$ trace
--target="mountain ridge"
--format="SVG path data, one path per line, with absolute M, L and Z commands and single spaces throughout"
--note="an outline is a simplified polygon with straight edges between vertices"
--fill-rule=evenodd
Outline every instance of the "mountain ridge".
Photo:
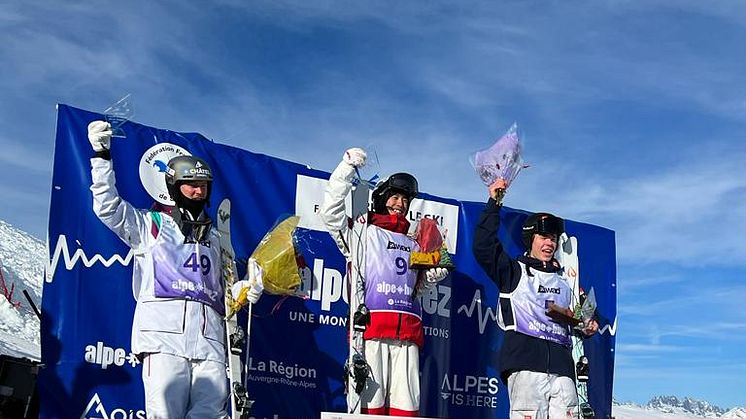
M 42 241 L 19 229 L 5 222 L 0 219 L 0 263 L 2 267 L 2 276 L 9 295 L 0 292 L 0 354 L 18 358 L 26 358 L 39 361 L 41 357 L 40 344 L 40 320 L 22 293 L 26 290 L 38 308 L 41 301 L 44 271 L 44 262 L 46 258 L 46 245 Z
M 630 402 L 621 402 L 614 400 L 612 404 L 612 416 L 618 419 L 629 419 L 652 418 L 656 419 L 675 418 L 734 419 L 746 419 L 746 407 L 734 407 L 730 409 L 725 409 L 707 401 L 688 397 L 679 397 L 671 395 L 659 395 L 651 398 L 646 404 L 642 405 Z

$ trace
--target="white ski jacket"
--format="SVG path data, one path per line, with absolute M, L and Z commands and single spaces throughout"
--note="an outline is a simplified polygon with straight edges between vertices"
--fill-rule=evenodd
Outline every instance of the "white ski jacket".
M 92 176 L 93 209 L 98 218 L 129 246 L 133 249 L 133 290 L 137 300 L 132 327 L 131 349 L 134 354 L 157 353 L 166 353 L 197 360 L 212 360 L 225 363 L 224 324 L 221 314 L 208 304 L 190 299 L 156 297 L 153 252 L 158 246 L 164 246 L 166 238 L 171 237 L 172 241 L 184 237 L 173 219 L 166 213 L 137 209 L 119 196 L 115 184 L 115 176 L 111 161 L 101 158 L 91 158 Z M 218 233 L 212 228 L 209 240 L 211 245 L 205 248 L 217 249 L 216 260 L 211 268 L 220 272 L 219 240 Z M 221 287 L 220 304 L 223 298 Z
M 422 347 L 424 343 L 421 308 L 419 300 L 410 298 L 417 284 L 417 272 L 408 269 L 409 253 L 413 250 L 418 250 L 416 242 L 405 235 L 410 225 L 404 217 L 398 216 L 368 213 L 366 236 L 367 255 L 359 258 L 359 263 L 365 267 L 366 277 L 366 286 L 365 299 L 371 313 L 371 321 L 364 334 L 364 339 L 389 339 L 412 342 Z M 350 193 L 355 168 L 343 160 L 332 173 L 325 191 L 324 200 L 319 211 L 326 227 L 349 263 L 351 259 L 351 253 L 349 247 L 351 232 L 351 221 L 345 212 L 345 197 Z M 406 262 L 404 272 L 396 272 L 394 263 L 395 257 Z

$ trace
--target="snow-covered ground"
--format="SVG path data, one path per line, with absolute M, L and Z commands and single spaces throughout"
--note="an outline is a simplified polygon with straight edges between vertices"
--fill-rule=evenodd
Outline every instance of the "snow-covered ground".
M 708 419 L 712 418 L 725 419 L 746 419 L 746 408 L 742 407 L 736 407 L 722 414 L 718 413 L 707 413 L 703 414 L 701 411 L 697 414 L 677 406 L 660 406 L 656 407 L 642 406 L 631 404 L 614 404 L 612 407 L 612 416 L 616 419 Z
M 21 358 L 40 360 L 40 322 L 24 295 L 22 290 L 27 290 L 36 305 L 40 307 L 42 291 L 44 267 L 44 262 L 46 258 L 46 247 L 44 243 L 0 220 L 0 263 L 2 263 L 2 273 L 8 290 L 15 286 L 11 299 L 15 303 L 20 302 L 18 309 L 0 292 L 0 354 Z
M 640 419 L 644 418 L 649 419 L 701 419 L 705 417 L 703 416 L 682 412 L 670 413 L 651 408 L 641 406 L 625 405 L 614 405 L 612 408 L 612 416 L 617 419 Z
M 720 419 L 746 419 L 746 407 L 738 407 L 740 408 L 735 408 L 730 410 L 720 417 Z

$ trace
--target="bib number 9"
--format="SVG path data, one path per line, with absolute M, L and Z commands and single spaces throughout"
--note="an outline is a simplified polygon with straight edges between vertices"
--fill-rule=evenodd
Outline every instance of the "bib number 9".
M 408 269 L 408 265 L 407 261 L 403 258 L 398 256 L 395 260 L 396 272 L 397 275 L 404 275 L 407 273 Z

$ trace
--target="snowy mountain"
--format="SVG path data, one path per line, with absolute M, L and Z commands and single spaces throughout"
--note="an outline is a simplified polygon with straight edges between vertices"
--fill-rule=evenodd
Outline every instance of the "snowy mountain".
M 45 243 L 0 220 L 0 261 L 5 288 L 0 285 L 0 354 L 36 360 L 40 360 L 40 321 L 22 292 L 26 290 L 36 305 L 40 307 L 42 291 L 44 267 L 47 252 Z M 6 298 L 9 293 L 10 301 Z
M 746 419 L 746 407 L 737 407 L 728 411 L 705 401 L 698 400 L 687 397 L 680 399 L 674 396 L 656 396 L 643 406 L 631 403 L 620 404 L 615 401 L 612 407 L 612 416 L 617 419 L 640 419 L 644 418 L 655 419 L 701 419 L 708 418 L 731 419 Z
M 697 400 L 687 397 L 680 399 L 674 396 L 657 396 L 650 400 L 646 406 L 663 412 L 674 413 L 689 413 L 703 417 L 710 418 L 717 418 L 724 414 L 725 410 L 719 407 L 704 401 Z

